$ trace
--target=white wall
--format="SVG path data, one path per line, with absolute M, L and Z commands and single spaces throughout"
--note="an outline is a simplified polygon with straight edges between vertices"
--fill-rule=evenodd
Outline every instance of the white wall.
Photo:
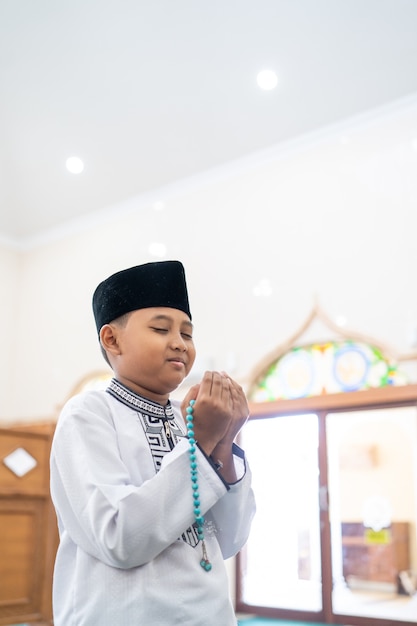
M 0 244 L 0 288 L 1 292 L 0 301 L 0 328 L 2 332 L 0 368 L 0 416 L 14 415 L 15 395 L 13 387 L 16 376 L 17 364 L 15 356 L 15 349 L 18 342 L 16 318 L 18 308 L 17 304 L 18 300 L 20 275 L 19 266 L 19 257 L 16 252 L 3 248 Z
M 2 358 L 0 421 L 19 419 L 33 420 L 53 417 L 76 383 L 91 370 L 106 369 L 98 348 L 91 310 L 91 295 L 97 283 L 115 270 L 151 260 L 147 246 L 153 241 L 167 243 L 167 258 L 180 258 L 186 266 L 198 350 L 204 365 L 228 370 L 244 384 L 256 364 L 270 351 L 296 331 L 311 310 L 315 296 L 330 316 L 345 315 L 349 326 L 406 352 L 410 349 L 409 334 L 417 325 L 417 291 L 415 287 L 417 204 L 417 98 L 398 109 L 355 120 L 273 150 L 146 197 L 133 199 L 80 229 L 17 254 L 0 249 L 0 272 L 5 300 L 0 309 L 1 322 L 8 329 L 6 359 Z M 269 279 L 273 291 L 271 297 L 254 297 L 253 289 L 263 277 Z M 18 311 L 15 307 L 19 262 L 21 267 Z M 154 211 L 153 200 L 164 200 L 165 210 Z

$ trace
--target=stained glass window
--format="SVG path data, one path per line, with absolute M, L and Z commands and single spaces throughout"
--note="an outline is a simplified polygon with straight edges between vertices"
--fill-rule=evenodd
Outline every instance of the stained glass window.
M 283 399 L 291 399 L 333 393 L 356 391 L 391 385 L 403 385 L 408 383 L 407 377 L 399 371 L 395 363 L 386 358 L 378 348 L 368 344 L 352 340 L 343 340 L 318 343 L 292 348 L 270 365 L 266 372 L 257 381 L 249 392 L 249 400 L 261 402 Z

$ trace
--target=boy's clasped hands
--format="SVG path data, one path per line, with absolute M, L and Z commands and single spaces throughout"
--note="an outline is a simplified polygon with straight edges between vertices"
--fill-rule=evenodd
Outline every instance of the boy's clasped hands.
M 236 476 L 232 453 L 232 445 L 236 437 L 248 418 L 249 410 L 246 397 L 241 386 L 224 372 L 206 371 L 201 382 L 191 387 L 184 399 L 181 406 L 183 415 L 185 416 L 187 407 L 191 400 L 195 400 L 194 409 L 194 426 L 195 438 L 200 448 L 220 466 L 220 472 L 225 480 L 231 483 L 236 481 Z

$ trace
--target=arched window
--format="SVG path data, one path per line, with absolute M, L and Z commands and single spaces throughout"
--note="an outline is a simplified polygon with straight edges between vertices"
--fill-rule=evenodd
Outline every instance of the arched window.
M 388 359 L 376 346 L 350 339 L 334 340 L 293 347 L 269 366 L 266 372 L 253 384 L 249 394 L 250 401 L 259 402 L 299 398 L 324 394 L 356 391 L 392 385 L 403 385 L 409 382 L 407 376 L 399 370 L 397 364 Z
M 319 306 L 315 306 L 305 322 L 296 334 L 265 359 L 252 376 L 252 381 L 248 391 L 248 398 L 254 402 L 265 402 L 363 390 L 388 386 L 406 385 L 412 382 L 409 372 L 402 366 L 404 361 L 417 363 L 417 354 L 400 355 L 371 338 L 347 331 L 333 323 Z M 317 338 L 313 341 L 304 343 L 299 340 L 308 333 L 317 321 L 324 326 L 325 340 Z

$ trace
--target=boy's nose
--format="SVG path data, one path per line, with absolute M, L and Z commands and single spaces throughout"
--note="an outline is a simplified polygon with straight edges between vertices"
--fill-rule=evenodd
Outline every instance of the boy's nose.
M 185 341 L 182 337 L 181 335 L 178 336 L 173 338 L 172 341 L 172 345 L 174 349 L 179 350 L 186 351 L 187 347 L 187 345 Z

